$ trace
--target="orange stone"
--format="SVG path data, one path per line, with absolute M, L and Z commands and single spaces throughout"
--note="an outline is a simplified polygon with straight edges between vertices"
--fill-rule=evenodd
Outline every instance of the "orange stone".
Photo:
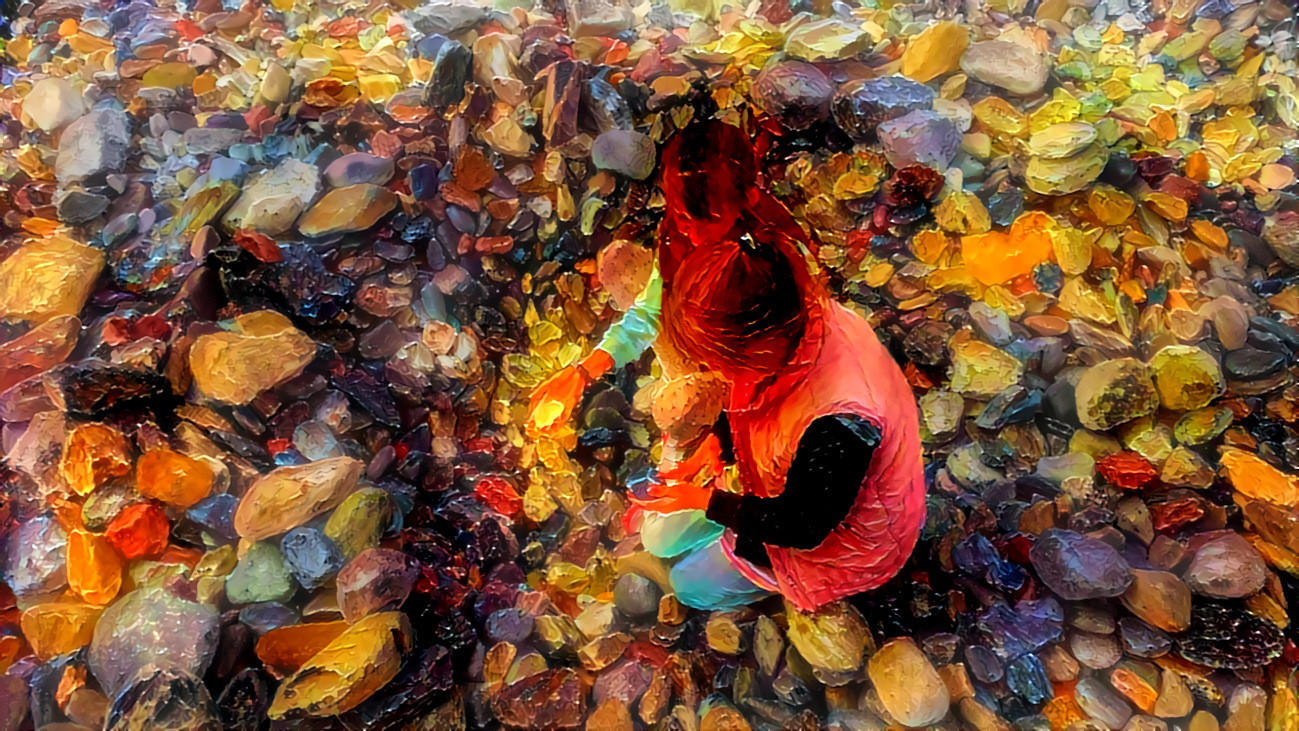
M 269 631 L 259 639 L 255 651 L 258 658 L 265 664 L 285 674 L 294 672 L 341 634 L 350 625 L 345 621 L 333 621 L 300 624 L 281 627 Z
M 127 475 L 131 469 L 131 458 L 130 447 L 123 433 L 102 424 L 90 423 L 77 426 L 66 437 L 60 465 L 61 473 L 71 488 L 81 495 L 87 495 L 113 479 Z
M 1227 479 L 1236 491 L 1249 498 L 1270 502 L 1289 508 L 1299 507 L 1299 480 L 1281 471 L 1253 453 L 1235 449 L 1228 449 L 1223 452 L 1220 462 L 1226 473 Z
M 144 557 L 155 557 L 160 555 L 167 549 L 170 523 L 161 509 L 150 503 L 139 503 L 126 508 L 110 522 L 106 532 L 107 538 L 120 555 L 128 560 Z
M 1203 182 L 1209 180 L 1210 168 L 1207 157 L 1204 153 L 1197 150 L 1186 157 L 1185 172 L 1187 177 L 1199 182 Z
M 1110 674 L 1111 685 L 1145 713 L 1150 713 L 1154 707 L 1159 695 L 1157 689 L 1131 669 L 1122 665 L 1113 669 Z
M 136 465 L 136 490 L 141 494 L 182 509 L 188 508 L 207 497 L 211 492 L 216 475 L 207 463 L 166 448 L 158 448 L 146 452 Z
M 1031 274 L 1035 267 L 1049 259 L 1052 255 L 1055 221 L 1040 211 L 1022 214 L 1013 224 L 1009 233 L 995 231 L 982 234 L 966 235 L 962 237 L 962 256 L 968 271 L 976 280 L 985 285 L 1001 284 L 1021 276 Z
M 67 577 L 70 588 L 89 603 L 97 605 L 107 604 L 118 595 L 122 582 L 122 562 L 106 537 L 82 530 L 74 530 L 69 534 L 67 546 Z
M 92 638 L 96 622 L 104 608 L 87 604 L 67 602 L 37 604 L 23 612 L 20 623 L 24 635 L 36 655 L 43 660 L 62 654 L 74 651 L 88 644 Z
M 1058 695 L 1047 703 L 1042 710 L 1043 714 L 1048 720 L 1053 731 L 1064 731 L 1075 722 L 1086 720 L 1086 716 L 1071 695 Z

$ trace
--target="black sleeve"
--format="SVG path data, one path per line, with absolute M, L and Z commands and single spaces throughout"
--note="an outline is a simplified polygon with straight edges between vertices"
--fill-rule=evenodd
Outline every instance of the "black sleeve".
M 739 495 L 723 491 L 713 492 L 706 517 L 732 529 L 737 537 L 737 552 L 745 558 L 767 563 L 763 544 L 805 549 L 819 545 L 832 530 L 842 522 L 853 506 L 881 437 L 879 429 L 867 419 L 853 415 L 837 415 L 818 418 L 804 432 L 787 475 L 785 488 L 779 496 L 768 498 Z

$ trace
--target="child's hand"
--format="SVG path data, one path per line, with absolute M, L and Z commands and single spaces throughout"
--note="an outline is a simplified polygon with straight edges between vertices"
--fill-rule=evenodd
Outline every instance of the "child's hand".
M 586 388 L 596 379 L 608 371 L 612 365 L 612 360 L 608 354 L 598 349 L 580 363 L 562 369 L 535 388 L 530 396 L 529 412 L 527 424 L 528 431 L 535 435 L 552 434 L 569 421 L 576 406 L 581 399 Z
M 529 432 L 536 434 L 551 434 L 569 421 L 573 411 L 590 382 L 585 374 L 577 365 L 563 368 L 533 390 L 530 399 L 527 427 Z
M 715 433 L 710 433 L 698 447 L 683 461 L 670 468 L 660 472 L 661 478 L 667 482 L 706 482 L 721 474 L 724 467 L 721 457 L 722 453 L 721 443 Z

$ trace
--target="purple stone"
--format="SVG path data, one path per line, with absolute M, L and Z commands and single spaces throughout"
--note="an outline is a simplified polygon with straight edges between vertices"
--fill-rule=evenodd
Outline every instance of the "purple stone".
M 1035 651 L 1060 639 L 1063 625 L 1063 611 L 1059 603 L 1053 598 L 1036 600 L 1027 600 L 1017 603 L 1013 609 L 1005 604 L 997 604 L 987 610 L 978 620 L 978 626 L 983 633 L 989 647 L 1003 660 L 1017 657 L 1025 653 Z
M 386 183 L 392 178 L 394 171 L 394 160 L 366 153 L 358 152 L 344 155 L 333 162 L 325 169 L 325 177 L 331 186 L 340 187 L 363 183 L 382 185 Z
M 949 166 L 959 147 L 962 133 L 950 119 L 928 110 L 915 110 L 895 119 L 880 124 L 877 130 L 887 161 L 897 169 L 914 165 L 923 165 L 943 171 Z
M 1123 593 L 1133 581 L 1129 565 L 1113 547 L 1097 539 L 1068 530 L 1050 529 L 1038 540 L 1030 551 L 1031 562 L 1043 583 L 1062 598 L 1072 601 L 1117 596 Z

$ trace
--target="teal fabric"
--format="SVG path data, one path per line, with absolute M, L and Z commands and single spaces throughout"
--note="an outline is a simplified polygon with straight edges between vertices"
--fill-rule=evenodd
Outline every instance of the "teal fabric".
M 699 548 L 718 539 L 724 531 L 724 527 L 706 518 L 703 510 L 685 510 L 669 513 L 645 512 L 640 532 L 643 545 L 649 553 L 660 558 L 674 558 Z
M 649 553 L 664 559 L 680 558 L 669 573 L 670 584 L 679 601 L 694 608 L 709 610 L 726 610 L 739 608 L 766 597 L 772 593 L 756 585 L 735 569 L 722 546 L 723 526 L 707 519 L 703 510 L 687 510 L 670 513 L 645 512 L 641 528 L 641 542 Z
M 658 336 L 662 294 L 662 281 L 656 261 L 649 281 L 630 309 L 618 320 L 614 322 L 601 340 L 597 347 L 611 355 L 616 367 L 623 367 L 639 358 L 653 343 Z
M 694 608 L 706 610 L 728 610 L 740 608 L 771 595 L 770 591 L 757 586 L 735 569 L 726 555 L 720 538 L 687 555 L 670 570 L 669 579 L 675 595 L 681 603 Z

